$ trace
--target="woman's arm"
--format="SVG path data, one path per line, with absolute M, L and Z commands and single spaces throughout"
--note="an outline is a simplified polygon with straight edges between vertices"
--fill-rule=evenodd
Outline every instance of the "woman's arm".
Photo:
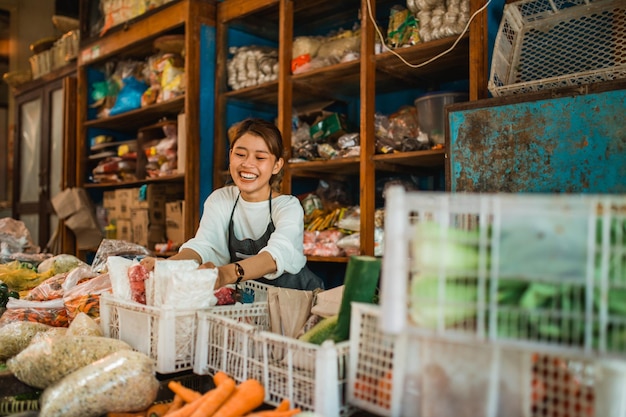
M 244 274 L 242 281 L 260 278 L 267 274 L 269 274 L 276 271 L 276 264 L 271 255 L 267 252 L 259 252 L 261 253 L 237 262 L 242 267 Z M 237 269 L 234 263 L 230 263 L 225 265 L 217 267 L 218 271 L 218 277 L 215 288 L 219 288 L 229 284 L 234 284 L 237 279 Z M 212 263 L 207 263 L 200 266 L 200 268 L 207 268 L 214 267 Z

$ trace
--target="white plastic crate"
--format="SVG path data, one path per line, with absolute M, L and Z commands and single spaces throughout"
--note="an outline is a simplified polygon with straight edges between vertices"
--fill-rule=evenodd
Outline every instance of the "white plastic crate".
M 353 303 L 350 342 L 350 357 L 347 394 L 349 404 L 380 416 L 433 417 L 622 417 L 626 416 L 626 404 L 623 393 L 626 376 L 626 361 L 592 359 L 578 356 L 531 352 L 525 349 L 501 346 L 495 343 L 451 341 L 437 337 L 403 333 L 394 336 L 380 331 L 381 309 L 376 305 Z
M 324 416 L 348 415 L 351 411 L 344 399 L 344 391 L 347 378 L 346 363 L 348 359 L 349 342 L 335 343 L 329 342 L 321 346 L 304 342 L 270 332 L 270 323 L 268 303 L 255 303 L 256 309 L 242 311 L 243 315 L 236 317 L 229 317 L 208 311 L 198 312 L 199 321 L 194 372 L 200 375 L 224 371 L 239 383 L 251 377 L 258 380 L 264 385 L 266 394 L 265 402 L 276 406 L 282 399 L 288 399 L 293 407 L 299 407 L 305 411 L 314 411 Z
M 393 187 L 386 192 L 385 243 L 381 282 L 381 305 L 384 311 L 382 329 L 394 333 L 410 330 L 422 334 L 435 334 L 452 340 L 491 341 L 531 349 L 569 351 L 591 355 L 607 355 L 623 357 L 626 352 L 626 195 L 510 194 L 486 194 L 407 192 L 401 187 Z
M 160 373 L 171 373 L 193 369 L 194 362 L 198 318 L 196 309 L 160 307 L 149 306 L 127 300 L 118 299 L 109 294 L 103 294 L 100 299 L 100 322 L 105 336 L 125 341 L 135 349 L 146 354 L 156 361 L 156 371 Z M 227 316 L 236 316 L 240 310 L 254 309 L 254 304 L 267 301 L 267 286 L 253 281 L 246 281 L 243 285 L 243 289 L 249 289 L 254 291 L 255 303 L 229 306 L 217 306 L 206 310 Z
M 488 88 L 494 96 L 517 94 L 626 78 L 626 3 L 620 0 L 523 0 L 506 4 L 494 45 L 490 78 Z

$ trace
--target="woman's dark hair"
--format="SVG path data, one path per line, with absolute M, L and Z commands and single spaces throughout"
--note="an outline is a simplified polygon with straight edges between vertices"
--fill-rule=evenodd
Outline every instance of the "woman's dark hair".
M 271 122 L 258 118 L 247 118 L 232 126 L 229 130 L 230 148 L 232 150 L 237 140 L 245 134 L 249 133 L 264 140 L 270 151 L 277 159 L 283 158 L 284 152 L 282 135 L 279 129 Z M 283 169 L 279 173 L 272 176 L 271 181 L 272 186 L 276 188 L 282 177 Z

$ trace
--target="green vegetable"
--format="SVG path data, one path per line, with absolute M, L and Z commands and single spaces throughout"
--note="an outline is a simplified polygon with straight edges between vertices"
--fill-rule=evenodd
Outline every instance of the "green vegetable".
M 478 230 L 465 231 L 453 228 L 445 228 L 434 222 L 423 222 L 416 226 L 416 234 L 413 244 L 413 256 L 414 268 L 429 273 L 444 268 L 448 277 L 466 273 L 476 273 L 479 263 Z
M 314 326 L 300 337 L 299 340 L 310 343 L 321 345 L 325 340 L 332 339 L 334 335 L 337 326 L 338 320 L 338 315 L 334 315 L 323 319 Z
M 0 308 L 5 308 L 9 300 L 9 298 L 19 298 L 19 293 L 16 292 L 9 289 L 7 284 L 1 281 L 0 282 Z
M 437 327 L 440 316 L 446 327 L 473 319 L 476 314 L 477 284 L 475 279 L 446 279 L 444 286 L 440 289 L 438 277 L 419 275 L 412 279 L 410 292 L 411 300 L 411 307 L 410 314 L 412 319 L 417 325 L 429 328 Z
M 335 342 L 348 340 L 350 330 L 351 302 L 372 303 L 376 295 L 377 291 L 381 268 L 381 259 L 371 256 L 352 256 L 349 261 L 346 270 L 344 282 L 344 290 L 338 315 L 338 320 L 335 332 L 333 338 Z

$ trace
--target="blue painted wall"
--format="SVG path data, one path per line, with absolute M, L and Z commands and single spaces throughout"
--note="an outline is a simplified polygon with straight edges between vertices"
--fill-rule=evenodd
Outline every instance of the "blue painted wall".
M 200 205 L 199 210 L 202 215 L 204 201 L 212 191 L 213 183 L 214 138 L 215 122 L 215 58 L 216 54 L 215 41 L 215 28 L 207 25 L 202 25 L 200 33 L 200 87 L 199 102 L 200 108 L 199 113 L 201 116 L 199 123 L 200 155 L 200 176 L 198 180 L 200 181 Z
M 626 112 L 626 89 L 606 92 L 487 107 L 484 100 L 481 108 L 450 112 L 450 156 L 450 191 L 498 192 L 626 193 L 626 124 L 623 117 Z

